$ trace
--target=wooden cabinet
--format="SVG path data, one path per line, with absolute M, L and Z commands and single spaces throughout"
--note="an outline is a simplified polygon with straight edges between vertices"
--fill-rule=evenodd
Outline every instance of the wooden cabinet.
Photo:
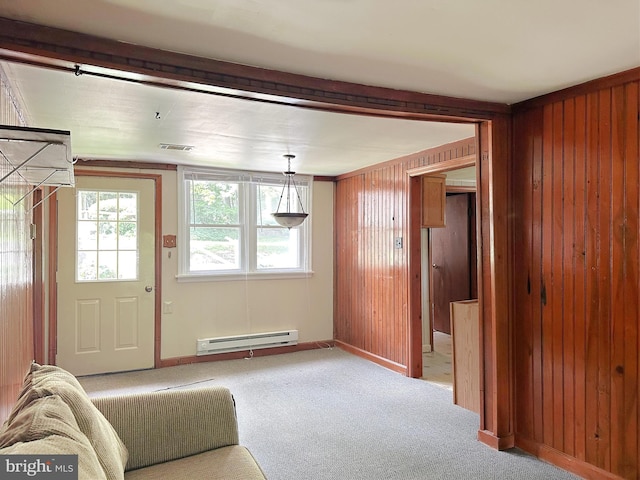
M 450 309 L 453 358 L 453 383 L 454 403 L 469 410 L 480 413 L 480 372 L 479 365 L 480 361 L 479 348 L 479 332 L 478 299 L 464 301 L 450 302 Z
M 432 228 L 445 226 L 445 207 L 446 187 L 445 183 L 446 175 L 426 175 L 422 177 L 422 210 L 421 223 L 422 227 L 427 227 Z

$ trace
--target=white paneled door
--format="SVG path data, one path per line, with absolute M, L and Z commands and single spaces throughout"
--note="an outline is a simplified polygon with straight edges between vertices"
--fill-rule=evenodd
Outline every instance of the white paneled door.
M 150 368 L 154 367 L 154 343 L 155 267 L 154 263 L 155 183 L 150 179 L 90 176 L 77 176 L 75 189 L 59 189 L 58 194 L 58 260 L 57 365 L 77 375 L 82 375 Z

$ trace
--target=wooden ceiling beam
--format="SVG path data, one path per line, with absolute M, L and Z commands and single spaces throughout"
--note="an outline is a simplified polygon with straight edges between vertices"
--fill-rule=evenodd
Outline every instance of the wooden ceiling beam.
M 159 86 L 335 112 L 410 119 L 462 122 L 489 120 L 495 117 L 510 114 L 510 106 L 503 104 L 456 98 L 317 78 L 227 62 L 162 50 L 50 27 L 23 22 L 0 17 L 0 59 L 65 70 L 78 74 L 89 74 Z

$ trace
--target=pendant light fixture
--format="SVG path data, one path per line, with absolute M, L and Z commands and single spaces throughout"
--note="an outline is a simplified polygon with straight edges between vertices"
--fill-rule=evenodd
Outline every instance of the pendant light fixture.
M 291 171 L 291 161 L 296 155 L 286 154 L 284 156 L 288 162 L 288 170 L 282 173 L 286 178 L 276 212 L 271 214 L 278 224 L 289 229 L 301 225 L 308 215 L 304 210 L 301 199 L 293 178 L 296 172 Z M 300 212 L 291 212 L 292 192 L 292 185 L 294 193 L 297 197 L 300 208 Z M 280 207 L 282 202 L 286 192 L 286 212 L 280 212 Z

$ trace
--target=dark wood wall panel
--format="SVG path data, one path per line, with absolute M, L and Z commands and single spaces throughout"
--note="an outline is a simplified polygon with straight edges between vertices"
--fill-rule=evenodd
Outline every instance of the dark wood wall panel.
M 32 309 L 32 242 L 29 238 L 30 215 L 28 209 L 31 203 L 29 197 L 14 207 L 13 203 L 23 196 L 29 190 L 14 174 L 0 184 L 0 424 L 6 419 L 17 397 L 25 375 L 34 356 L 34 347 Z M 0 68 L 0 122 L 6 125 L 19 126 L 23 124 L 22 116 L 15 98 Z M 11 171 L 11 166 L 0 155 L 0 179 Z
M 10 199 L 18 199 L 26 192 L 23 187 L 5 181 L 0 186 L 0 422 L 5 420 L 16 400 L 25 375 L 34 356 L 32 309 L 32 288 L 31 242 L 29 238 L 28 222 L 25 218 L 25 208 L 22 203 L 14 208 Z M 0 177 L 9 171 L 4 163 L 0 160 Z
M 366 169 L 339 177 L 337 183 L 335 213 L 335 233 L 336 245 L 334 325 L 334 336 L 337 341 L 397 366 L 398 370 L 406 371 L 409 360 L 408 331 L 409 326 L 408 283 L 408 181 L 407 170 L 473 154 L 475 153 L 475 139 L 471 138 L 397 159 Z M 403 238 L 403 249 L 394 248 L 394 240 L 398 237 Z
M 639 223 L 639 81 L 626 81 L 621 84 L 550 101 L 516 107 L 513 119 L 514 142 L 512 175 L 514 198 L 514 343 L 516 443 L 538 454 L 542 450 L 565 454 L 584 463 L 580 474 L 592 479 L 607 472 L 622 478 L 639 479 L 639 348 Z

